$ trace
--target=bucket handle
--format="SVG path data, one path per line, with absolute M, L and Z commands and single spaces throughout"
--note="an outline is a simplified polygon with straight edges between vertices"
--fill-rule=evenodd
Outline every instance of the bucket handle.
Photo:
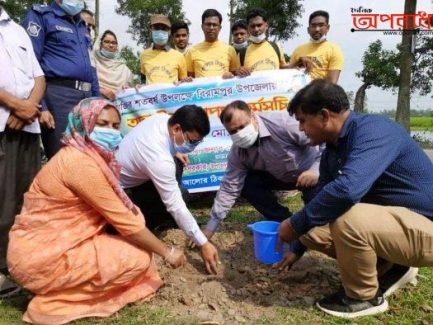
M 247 227 L 248 228 L 253 231 L 254 231 L 254 224 L 248 224 Z

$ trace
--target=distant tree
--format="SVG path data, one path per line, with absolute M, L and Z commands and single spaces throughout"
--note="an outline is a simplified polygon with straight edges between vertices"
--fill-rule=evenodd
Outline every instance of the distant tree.
M 8 13 L 11 18 L 18 23 L 20 23 L 23 21 L 26 11 L 31 8 L 33 4 L 44 4 L 49 3 L 52 1 L 36 0 L 0 0 L 0 3 L 5 9 Z M 87 8 L 87 4 L 85 1 L 85 5 Z
M 357 72 L 355 75 L 362 80 L 363 83 L 356 93 L 355 98 L 354 110 L 358 112 L 364 111 L 366 90 L 372 86 L 376 86 L 385 89 L 391 89 L 398 86 L 399 77 L 398 64 L 399 56 L 397 52 L 383 49 L 381 40 L 377 40 L 377 41 L 370 43 L 362 58 L 363 67 L 362 71 Z
M 241 19 L 245 19 L 248 11 L 253 8 L 259 7 L 267 11 L 268 21 L 269 26 L 268 33 L 271 39 L 276 41 L 281 40 L 286 40 L 296 36 L 295 30 L 300 26 L 298 20 L 303 12 L 303 7 L 299 0 L 239 0 L 234 4 L 235 1 L 230 1 L 231 5 L 234 5 L 232 18 L 231 16 L 229 21 L 233 22 Z
M 33 4 L 39 4 L 43 2 L 39 0 L 2 0 L 4 1 L 0 1 L 1 4 L 6 11 L 12 19 L 18 23 L 20 23 L 23 21 L 25 13 Z
M 116 12 L 121 15 L 128 16 L 130 19 L 130 23 L 128 31 L 138 43 L 146 47 L 150 46 L 151 42 L 150 27 L 150 16 L 153 14 L 164 14 L 168 16 L 171 22 L 180 20 L 184 20 L 184 13 L 182 10 L 182 1 L 180 0 L 117 0 L 118 6 Z
M 123 46 L 125 47 L 122 47 L 119 53 L 120 58 L 125 61 L 125 63 L 132 72 L 134 75 L 134 82 L 135 84 L 139 83 L 140 77 L 140 53 L 137 51 L 135 54 L 132 48 L 128 46 Z
M 420 36 L 417 36 L 417 42 L 414 54 L 413 69 L 411 84 L 411 88 L 412 92 L 416 91 L 422 96 L 432 93 L 433 89 L 433 38 L 430 36 L 420 34 Z M 432 21 L 433 24 L 433 18 Z

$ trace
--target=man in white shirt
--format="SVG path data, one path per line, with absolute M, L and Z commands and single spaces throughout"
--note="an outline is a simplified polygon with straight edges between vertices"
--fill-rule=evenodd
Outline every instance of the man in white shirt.
M 195 244 L 201 247 L 201 254 L 207 269 L 208 273 L 217 273 L 218 255 L 216 248 L 209 242 L 185 204 L 176 176 L 176 165 L 174 159 L 175 154 L 186 154 L 192 152 L 196 147 L 210 131 L 210 123 L 207 115 L 202 108 L 194 105 L 185 105 L 177 110 L 173 115 L 163 114 L 156 114 L 139 123 L 132 131 L 125 136 L 120 145 L 116 157 L 122 167 L 120 180 L 123 188 L 125 188 L 132 201 L 141 209 L 145 218 L 147 227 L 152 230 L 174 219 L 176 223 Z
M 40 102 L 45 90 L 45 80 L 44 75 L 34 54 L 32 44 L 27 34 L 23 28 L 11 20 L 5 10 L 0 5 L 0 181 L 2 185 L 0 191 L 0 298 L 6 297 L 18 291 L 19 287 L 9 280 L 3 273 L 7 273 L 6 256 L 9 231 L 14 222 L 15 216 L 20 212 L 23 200 L 23 196 L 40 167 L 40 129 L 38 120 Z

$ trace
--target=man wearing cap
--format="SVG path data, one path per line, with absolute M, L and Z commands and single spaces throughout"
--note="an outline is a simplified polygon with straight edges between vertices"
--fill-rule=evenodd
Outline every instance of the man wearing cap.
M 152 47 L 144 50 L 140 58 L 140 63 L 142 79 L 147 85 L 157 83 L 175 83 L 179 81 L 187 81 L 187 75 L 186 62 L 183 55 L 169 46 L 168 42 L 171 25 L 170 21 L 167 16 L 159 14 L 155 14 L 151 16 L 151 29 Z
M 89 52 L 92 48 L 92 41 L 85 23 L 79 15 L 84 7 L 84 0 L 55 0 L 49 5 L 34 5 L 26 14 L 23 25 L 31 39 L 36 56 L 46 77 L 47 87 L 44 99 L 42 103 L 42 114 L 41 118 L 42 130 L 42 139 L 47 157 L 51 158 L 60 148 L 60 139 L 66 127 L 68 113 L 80 100 L 92 96 L 99 96 L 99 87 L 95 68 L 91 63 Z

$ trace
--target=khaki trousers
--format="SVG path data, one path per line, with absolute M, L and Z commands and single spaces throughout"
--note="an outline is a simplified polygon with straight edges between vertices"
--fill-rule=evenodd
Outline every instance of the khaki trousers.
M 310 249 L 316 250 L 336 258 L 344 288 L 347 296 L 355 299 L 368 300 L 374 297 L 378 289 L 378 276 L 393 263 L 402 265 L 419 267 L 424 266 L 433 266 L 433 221 L 406 208 L 359 203 L 355 205 L 343 215 L 328 225 L 314 228 L 299 240 Z

